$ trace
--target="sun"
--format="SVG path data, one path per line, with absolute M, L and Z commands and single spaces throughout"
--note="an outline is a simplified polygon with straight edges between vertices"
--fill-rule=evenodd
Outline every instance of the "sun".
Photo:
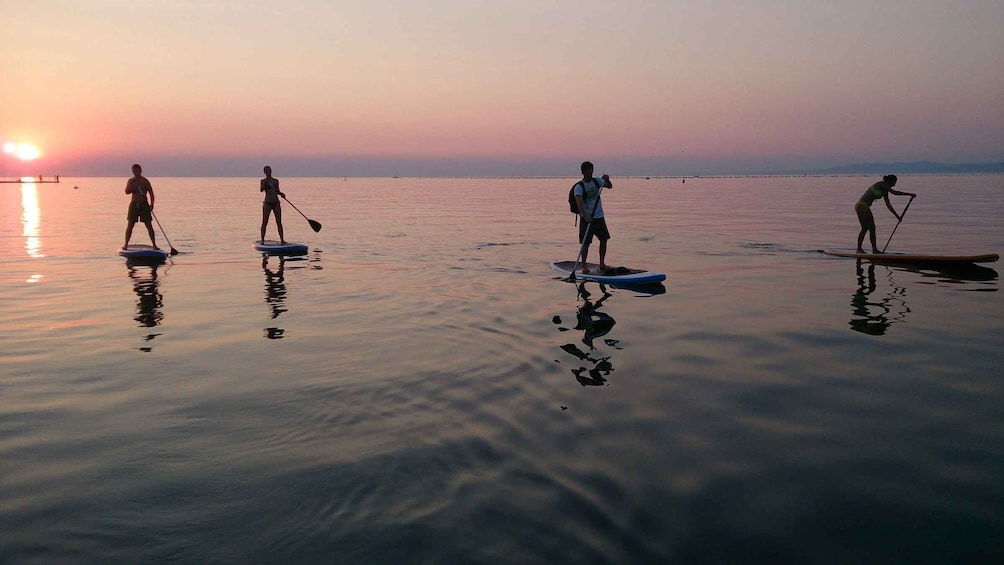
M 33 145 L 25 143 L 18 143 L 11 141 L 3 143 L 3 152 L 8 155 L 11 155 L 22 161 L 30 161 L 38 158 L 42 155 L 39 149 Z

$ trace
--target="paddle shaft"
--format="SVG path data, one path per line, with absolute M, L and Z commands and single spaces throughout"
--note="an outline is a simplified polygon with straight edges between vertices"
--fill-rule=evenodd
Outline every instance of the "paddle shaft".
M 152 205 L 150 211 L 152 216 L 157 223 L 160 230 L 165 239 L 169 245 L 171 255 L 178 255 L 179 251 L 174 248 L 170 241 L 159 220 L 153 211 Z M 140 186 L 138 189 L 142 195 L 145 200 L 147 198 L 147 194 L 145 190 Z
M 165 239 L 169 245 L 171 255 L 176 255 L 180 253 L 175 249 L 171 243 L 159 220 L 151 208 L 151 214 L 157 223 Z
M 911 203 L 912 203 L 913 197 L 911 197 L 899 218 L 899 220 L 891 233 L 887 242 L 881 251 L 884 253 L 897 229 L 905 215 Z
M 593 216 L 599 203 L 601 194 L 604 187 L 602 183 L 598 189 L 596 201 L 595 201 L 589 216 L 594 220 L 590 221 L 585 231 L 582 242 L 570 275 L 567 280 L 572 281 L 576 280 L 575 275 L 580 259 L 583 255 L 587 246 L 591 232 L 592 225 L 595 220 Z M 584 181 L 583 183 L 583 196 L 585 193 Z
M 297 212 L 307 220 L 313 230 L 317 232 L 322 228 L 321 224 L 309 218 L 304 214 L 291 202 L 283 194 L 282 198 L 288 202 Z

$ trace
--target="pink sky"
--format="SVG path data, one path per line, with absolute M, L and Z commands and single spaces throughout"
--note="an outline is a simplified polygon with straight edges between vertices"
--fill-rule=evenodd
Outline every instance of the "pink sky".
M 37 1 L 6 4 L 0 27 L 5 46 L 0 52 L 0 140 L 34 144 L 44 155 L 31 166 L 52 174 L 107 167 L 122 160 L 161 159 L 174 175 L 193 172 L 185 162 L 266 158 L 370 163 L 375 167 L 407 167 L 422 160 L 515 163 L 574 163 L 581 159 L 647 163 L 666 170 L 619 172 L 671 174 L 699 167 L 830 166 L 856 162 L 929 160 L 949 162 L 1004 162 L 1004 3 L 997 1 L 894 0 L 835 2 L 518 1 L 216 2 Z M 23 166 L 4 154 L 0 175 Z M 104 173 L 127 173 L 128 163 Z

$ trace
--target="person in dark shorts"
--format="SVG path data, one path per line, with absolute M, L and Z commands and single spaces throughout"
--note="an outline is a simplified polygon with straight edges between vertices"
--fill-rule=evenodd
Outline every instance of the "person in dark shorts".
M 260 191 L 265 193 L 262 211 L 261 236 L 261 240 L 265 241 L 266 230 L 270 214 L 274 214 L 281 245 L 285 245 L 283 225 L 282 226 L 281 213 L 280 196 L 285 198 L 285 194 L 280 191 L 278 179 L 272 177 L 272 170 L 270 166 L 265 166 L 264 169 L 265 178 L 261 179 L 260 184 Z
M 885 175 L 882 180 L 870 186 L 855 204 L 855 209 L 861 228 L 857 240 L 857 253 L 864 253 L 862 246 L 865 234 L 869 234 L 873 253 L 882 253 L 877 249 L 876 236 L 876 228 L 873 214 L 870 207 L 877 198 L 882 198 L 890 212 L 901 222 L 902 216 L 896 212 L 891 203 L 888 196 L 890 194 L 909 196 L 914 199 L 916 194 L 897 191 L 893 189 L 899 179 L 894 175 Z
M 152 219 L 155 197 L 151 183 L 142 174 L 142 167 L 138 164 L 132 164 L 133 177 L 128 180 L 125 189 L 125 193 L 131 196 L 127 217 L 128 222 L 125 234 L 125 242 L 122 249 L 128 249 L 134 226 L 137 221 L 143 222 L 146 226 L 153 248 L 158 249 L 152 224 Z
M 612 184 L 607 173 L 599 179 L 593 177 L 594 164 L 586 160 L 579 166 L 583 177 L 574 187 L 573 191 L 581 218 L 579 225 L 579 242 L 582 247 L 581 260 L 583 266 L 582 273 L 590 273 L 587 261 L 589 247 L 594 236 L 599 240 L 599 262 L 600 270 L 604 272 L 610 270 L 605 261 L 608 241 L 610 236 L 605 220 L 600 195 L 600 188 L 612 188 Z

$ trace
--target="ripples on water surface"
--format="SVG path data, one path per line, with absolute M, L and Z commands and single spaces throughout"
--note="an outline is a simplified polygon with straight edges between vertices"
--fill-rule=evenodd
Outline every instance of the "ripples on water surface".
M 196 562 L 833 563 L 999 562 L 1004 555 L 1004 387 L 1002 380 L 1004 313 L 995 264 L 959 273 L 892 267 L 826 257 L 818 249 L 853 246 L 857 228 L 851 205 L 873 178 L 621 179 L 604 198 L 611 229 L 610 262 L 667 271 L 665 287 L 640 291 L 560 282 L 546 267 L 548 260 L 573 259 L 575 230 L 564 199 L 572 180 L 281 179 L 291 202 L 325 227 L 316 235 L 296 211 L 284 205 L 287 238 L 311 246 L 306 257 L 262 260 L 249 246 L 257 236 L 260 208 L 256 179 L 152 179 L 158 196 L 156 212 L 179 255 L 160 266 L 128 265 L 114 254 L 124 230 L 124 177 L 0 187 L 0 316 L 0 561 L 18 563 Z M 980 253 L 1004 250 L 1004 176 L 902 176 L 901 189 L 919 193 L 896 234 L 889 251 Z M 896 219 L 878 208 L 879 239 L 884 243 Z

